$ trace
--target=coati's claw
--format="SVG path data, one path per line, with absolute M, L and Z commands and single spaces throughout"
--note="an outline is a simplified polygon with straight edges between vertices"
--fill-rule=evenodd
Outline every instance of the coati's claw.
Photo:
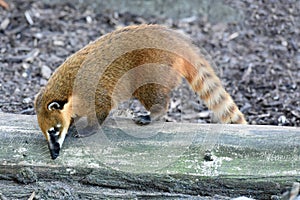
M 69 136 L 76 137 L 76 136 L 78 133 L 76 127 L 73 125 L 71 125 L 68 130 L 68 132 L 67 136 Z
M 149 114 L 138 114 L 138 115 L 133 117 L 132 120 L 138 125 L 147 125 L 151 123 L 151 118 Z

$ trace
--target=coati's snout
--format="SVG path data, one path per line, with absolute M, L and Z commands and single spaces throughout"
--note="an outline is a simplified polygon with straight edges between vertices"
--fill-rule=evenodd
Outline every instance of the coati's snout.
M 56 159 L 58 157 L 61 146 L 59 142 L 61 139 L 60 140 L 61 130 L 61 124 L 57 124 L 55 127 L 51 127 L 47 132 L 47 133 L 49 137 L 48 145 L 50 152 L 51 157 L 52 159 Z
M 56 159 L 59 155 L 60 149 L 61 149 L 66 136 L 68 131 L 68 127 L 64 127 L 60 124 L 57 124 L 57 125 L 47 130 L 45 135 L 47 135 L 48 145 L 50 153 L 52 159 Z
M 57 126 L 52 127 L 46 131 L 46 133 L 48 141 L 48 145 L 50 153 L 52 159 L 56 159 L 59 155 L 60 149 L 61 149 L 66 136 L 68 131 L 68 126 L 66 127 L 64 127 L 60 124 L 55 125 Z
M 51 157 L 53 160 L 57 158 L 59 156 L 60 146 L 58 142 L 52 143 L 49 142 L 48 145 L 50 152 Z

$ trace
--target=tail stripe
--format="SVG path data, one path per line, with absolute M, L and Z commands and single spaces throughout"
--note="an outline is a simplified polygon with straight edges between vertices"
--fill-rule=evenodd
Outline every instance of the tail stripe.
M 218 119 L 223 123 L 236 123 L 245 124 L 247 123 L 244 118 L 242 113 L 241 113 L 231 97 L 224 89 L 219 78 L 215 75 L 213 71 L 208 71 L 203 68 L 201 72 L 200 70 L 192 79 L 188 79 L 191 85 L 195 92 L 197 92 L 200 97 L 205 103 L 209 109 L 213 111 Z

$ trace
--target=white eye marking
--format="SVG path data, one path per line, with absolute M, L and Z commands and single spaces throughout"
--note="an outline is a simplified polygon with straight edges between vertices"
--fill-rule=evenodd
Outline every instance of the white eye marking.
M 57 102 L 53 102 L 48 105 L 48 110 L 53 111 L 51 110 L 56 110 L 61 109 L 61 107 L 59 103 Z
M 57 126 L 57 128 L 61 128 L 62 125 L 61 124 L 57 124 L 56 128 Z
M 55 128 L 53 127 L 48 130 L 50 132 L 55 131 Z

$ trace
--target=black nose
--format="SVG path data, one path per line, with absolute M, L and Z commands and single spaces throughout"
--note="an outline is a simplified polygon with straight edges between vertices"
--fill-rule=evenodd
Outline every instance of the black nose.
M 59 155 L 60 147 L 59 143 L 55 142 L 54 144 L 50 145 L 49 146 L 50 153 L 51 157 L 53 160 L 57 158 Z

